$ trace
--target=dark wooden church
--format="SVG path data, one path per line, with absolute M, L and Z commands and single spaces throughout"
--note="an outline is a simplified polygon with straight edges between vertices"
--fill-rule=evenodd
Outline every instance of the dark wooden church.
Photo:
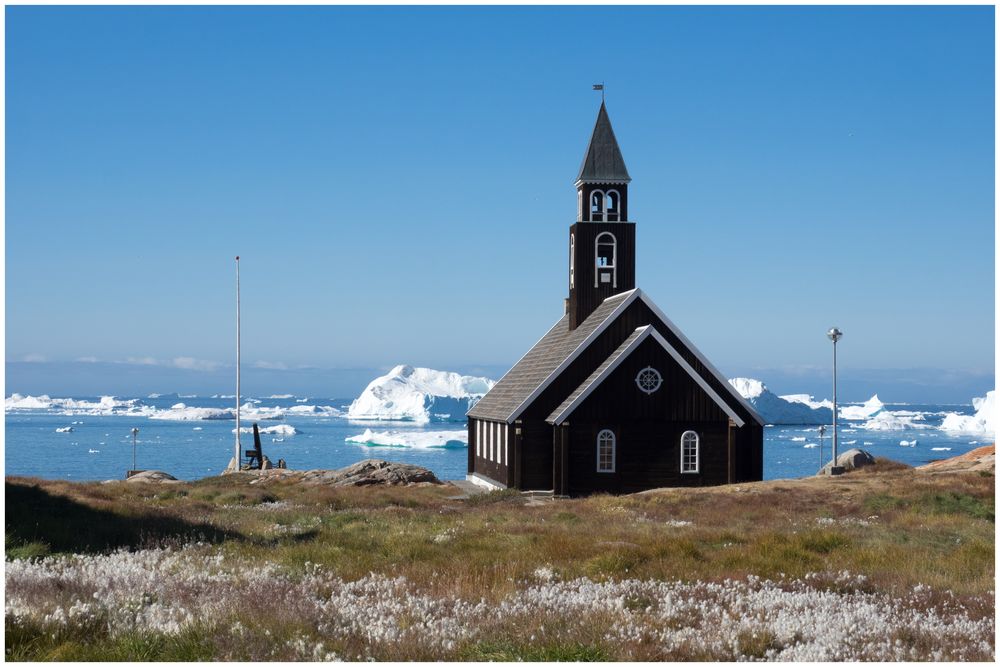
M 636 232 L 628 214 L 630 180 L 603 101 L 576 183 L 578 194 L 577 222 L 569 228 L 569 292 L 564 315 L 468 413 L 468 476 L 471 481 L 499 488 L 552 491 L 557 495 L 577 495 L 595 492 L 632 492 L 656 487 L 709 485 L 762 480 L 763 420 L 657 306 L 635 284 Z

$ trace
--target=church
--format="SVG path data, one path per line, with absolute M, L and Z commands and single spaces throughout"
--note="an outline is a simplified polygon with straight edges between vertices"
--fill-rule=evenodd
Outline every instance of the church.
M 488 487 L 551 491 L 556 495 L 582 495 L 599 492 L 628 493 L 657 487 L 714 485 L 761 480 L 763 471 L 763 420 L 651 299 L 635 285 L 636 225 L 628 216 L 630 179 L 603 100 L 577 179 L 577 217 L 569 229 L 568 295 L 562 316 L 468 413 L 468 480 Z

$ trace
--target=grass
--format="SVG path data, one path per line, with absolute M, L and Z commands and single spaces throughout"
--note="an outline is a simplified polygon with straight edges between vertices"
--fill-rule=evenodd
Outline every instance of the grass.
M 499 491 L 456 501 L 454 487 L 332 488 L 281 483 L 251 486 L 249 476 L 215 477 L 188 484 L 83 484 L 8 477 L 6 484 L 6 558 L 46 558 L 59 553 L 97 553 L 198 540 L 226 556 L 252 563 L 273 563 L 289 573 L 305 573 L 317 564 L 349 582 L 373 573 L 405 578 L 427 594 L 496 601 L 513 594 L 542 567 L 560 579 L 720 581 L 726 579 L 802 577 L 815 572 L 863 574 L 871 591 L 904 597 L 917 584 L 975 599 L 994 589 L 994 477 L 967 473 L 924 475 L 909 468 L 880 464 L 875 472 L 861 471 L 840 478 L 782 481 L 704 489 L 673 489 L 619 497 L 604 495 L 527 506 L 515 491 Z M 250 659 L 259 654 L 211 640 L 206 629 L 168 636 L 55 635 L 47 629 L 7 624 L 6 649 L 9 660 L 154 660 Z M 617 660 L 622 656 L 594 635 L 569 630 L 556 640 L 533 639 L 513 631 L 460 647 L 454 657 L 471 660 Z M 739 639 L 739 655 L 756 659 L 776 647 L 768 634 L 749 632 Z M 626 608 L 645 609 L 648 599 L 628 600 Z M 408 654 L 400 658 L 436 659 L 435 653 Z M 300 630 L 272 628 L 290 638 Z

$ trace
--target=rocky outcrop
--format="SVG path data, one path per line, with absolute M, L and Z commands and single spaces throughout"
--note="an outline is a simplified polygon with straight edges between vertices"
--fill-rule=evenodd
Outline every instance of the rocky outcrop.
M 941 472 L 976 471 L 991 472 L 995 471 L 995 445 L 980 447 L 964 454 L 942 460 L 932 462 L 917 468 L 919 472 Z
M 843 467 L 845 471 L 851 471 L 866 466 L 874 464 L 876 459 L 868 452 L 857 448 L 853 448 L 838 455 L 836 465 Z M 829 475 L 832 463 L 828 463 L 816 474 L 821 475 Z
M 391 486 L 427 483 L 434 484 L 442 484 L 430 470 L 419 466 L 376 459 L 367 459 L 338 470 L 320 470 L 298 471 L 276 468 L 264 471 L 258 471 L 259 477 L 251 484 L 264 484 L 273 481 L 295 482 L 305 484 L 322 485 L 335 487 L 356 486 Z

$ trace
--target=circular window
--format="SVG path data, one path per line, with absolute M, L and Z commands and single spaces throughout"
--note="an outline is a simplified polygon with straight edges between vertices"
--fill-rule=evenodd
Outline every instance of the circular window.
M 640 371 L 636 377 L 636 383 L 640 390 L 648 394 L 652 394 L 659 389 L 662 383 L 662 377 L 657 370 L 651 367 L 646 367 Z

